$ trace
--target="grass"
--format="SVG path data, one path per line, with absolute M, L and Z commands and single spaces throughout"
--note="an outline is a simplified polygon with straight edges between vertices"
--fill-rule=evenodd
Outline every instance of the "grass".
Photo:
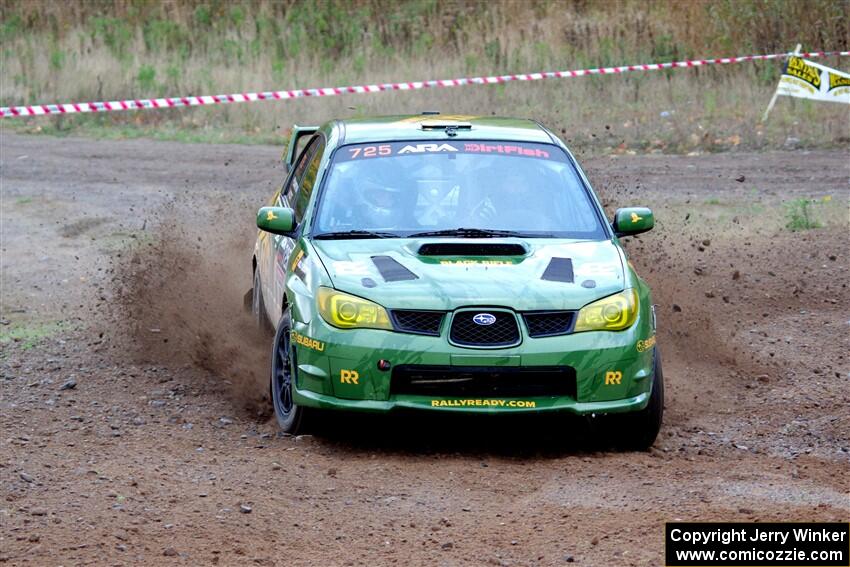
M 0 89 L 1 105 L 227 93 L 521 72 L 789 50 L 782 42 L 791 36 L 806 48 L 845 49 L 850 42 L 850 0 L 717 0 L 711 3 L 620 0 L 605 2 L 438 2 L 434 0 L 345 0 L 266 2 L 257 0 L 152 2 L 133 0 L 117 3 L 104 0 L 59 3 L 47 0 L 4 0 L 0 5 L 0 67 L 4 69 Z M 446 112 L 530 116 L 559 131 L 576 150 L 592 152 L 687 152 L 781 147 L 790 136 L 802 146 L 847 146 L 846 114 L 841 105 L 808 104 L 783 97 L 765 126 L 758 121 L 782 70 L 780 62 L 756 62 L 716 67 L 551 80 L 528 83 L 243 104 L 178 110 L 121 112 L 100 116 L 71 116 L 16 120 L 8 125 L 21 131 L 64 135 L 70 132 L 105 138 L 144 137 L 182 141 L 253 143 L 282 143 L 282 133 L 293 123 L 320 123 L 332 117 L 413 112 L 436 108 Z M 840 66 L 835 58 L 823 63 Z
M 7 344 L 11 342 L 18 343 L 22 349 L 27 350 L 32 348 L 42 340 L 69 328 L 67 324 L 63 322 L 55 322 L 37 323 L 32 322 L 28 323 L 21 323 L 0 327 L 0 344 Z
M 749 191 L 728 195 L 723 199 L 716 197 L 710 197 L 701 202 L 706 206 L 695 210 L 692 204 L 678 204 L 673 206 L 675 216 L 691 214 L 700 217 L 715 227 L 732 227 L 736 225 L 750 225 L 777 231 L 785 229 L 795 232 L 826 227 L 846 227 L 846 209 L 830 195 L 817 198 L 799 198 L 788 201 L 771 200 L 767 201 Z
M 739 194 L 728 196 L 728 200 L 724 200 L 714 197 L 703 201 L 703 205 L 710 205 L 699 209 L 699 214 L 709 221 L 714 226 L 730 226 L 739 220 L 756 220 L 763 225 L 773 225 L 777 224 L 775 207 L 768 206 L 757 200 L 752 200 Z M 681 209 L 687 212 L 693 212 L 692 205 Z
M 133 125 L 122 120 L 112 120 L 112 117 L 85 115 L 73 117 L 71 122 L 66 121 L 60 124 L 53 120 L 46 120 L 35 122 L 16 124 L 17 133 L 49 135 L 58 137 L 79 136 L 109 140 L 146 138 L 163 141 L 173 141 L 187 143 L 241 144 L 285 144 L 286 138 L 281 134 L 273 132 L 244 132 L 216 124 L 204 125 L 165 121 L 152 124 Z
M 108 253 L 121 253 L 132 250 L 155 243 L 156 239 L 148 232 L 141 231 L 137 232 L 117 231 L 97 238 L 97 244 L 102 251 Z
M 815 208 L 819 203 L 817 200 L 801 198 L 786 203 L 786 222 L 785 227 L 792 231 L 799 231 L 820 228 L 824 225 L 818 220 Z

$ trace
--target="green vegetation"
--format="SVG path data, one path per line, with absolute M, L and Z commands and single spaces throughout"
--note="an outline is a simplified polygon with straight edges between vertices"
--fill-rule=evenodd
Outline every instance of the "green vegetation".
M 805 230 L 819 228 L 823 226 L 816 217 L 815 208 L 819 203 L 812 199 L 799 198 L 786 203 L 786 228 L 793 231 Z
M 137 82 L 141 90 L 145 92 L 149 92 L 153 91 L 156 85 L 155 78 L 156 80 L 156 71 L 151 65 L 142 65 L 139 69 L 137 76 Z
M 800 231 L 828 227 L 837 227 L 846 226 L 846 208 L 839 202 L 834 200 L 830 194 L 819 198 L 798 198 L 786 201 L 774 201 L 762 195 L 743 196 L 739 194 L 730 194 L 724 198 L 710 197 L 702 202 L 704 206 L 695 211 L 692 205 L 684 204 L 676 207 L 675 215 L 698 215 L 710 220 L 713 227 L 729 227 L 745 225 L 757 226 L 771 230 L 782 230 Z
M 32 322 L 28 323 L 21 323 L 0 327 L 0 344 L 6 344 L 12 342 L 19 343 L 21 348 L 26 350 L 35 346 L 40 340 L 54 335 L 59 332 L 68 328 L 66 324 L 62 322 L 55 322 L 39 323 Z
M 269 131 L 247 131 L 241 128 L 230 128 L 225 124 L 214 122 L 206 125 L 190 121 L 182 122 L 173 120 L 133 123 L 101 115 L 80 115 L 61 121 L 55 120 L 32 122 L 18 125 L 18 132 L 30 134 L 43 134 L 61 137 L 82 135 L 90 138 L 107 140 L 147 138 L 162 141 L 174 141 L 186 143 L 244 144 L 285 144 L 286 138 L 276 129 Z
M 109 253 L 116 253 L 120 256 L 124 252 L 136 250 L 146 246 L 150 246 L 156 242 L 153 236 L 148 232 L 141 231 L 137 232 L 116 231 L 107 235 L 98 237 L 97 242 L 99 248 L 102 252 Z
M 805 49 L 847 49 L 850 42 L 850 0 L 716 0 L 712 2 L 670 2 L 661 0 L 486 2 L 439 2 L 435 0 L 326 0 L 322 1 L 176 0 L 169 2 L 93 0 L 70 2 L 43 0 L 1 0 L 0 5 L 0 65 L 7 80 L 0 82 L 0 105 L 224 93 L 576 68 L 789 50 L 799 41 Z M 790 136 L 799 140 L 799 146 L 847 145 L 845 108 L 782 98 L 765 126 L 758 122 L 782 69 L 778 61 L 491 86 L 244 104 L 223 107 L 111 113 L 94 123 L 86 116 L 49 117 L 15 122 L 15 128 L 56 133 L 71 131 L 107 136 L 142 135 L 181 139 L 177 131 L 188 130 L 187 140 L 207 139 L 209 132 L 228 141 L 278 140 L 287 125 L 355 114 L 414 112 L 434 108 L 447 112 L 532 116 L 559 130 L 579 150 L 671 152 L 718 151 L 736 148 L 781 147 Z M 835 59 L 823 62 L 841 67 Z

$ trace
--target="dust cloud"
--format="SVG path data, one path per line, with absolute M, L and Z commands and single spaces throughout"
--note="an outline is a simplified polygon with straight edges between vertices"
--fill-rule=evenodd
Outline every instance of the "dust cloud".
M 238 198 L 216 198 L 217 206 L 211 212 L 186 199 L 176 198 L 160 210 L 147 224 L 144 236 L 123 261 L 114 263 L 114 301 L 110 316 L 119 333 L 118 345 L 124 355 L 129 354 L 138 362 L 174 367 L 188 364 L 208 372 L 212 379 L 224 380 L 235 401 L 260 414 L 267 412 L 268 365 L 271 339 L 268 333 L 256 327 L 252 317 L 243 307 L 243 298 L 251 286 L 251 254 L 255 230 L 249 220 L 253 217 L 250 204 L 238 202 Z

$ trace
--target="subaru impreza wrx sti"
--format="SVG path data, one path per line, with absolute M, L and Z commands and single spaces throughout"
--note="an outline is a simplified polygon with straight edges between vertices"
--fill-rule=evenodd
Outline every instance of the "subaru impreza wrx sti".
M 337 120 L 318 127 L 295 127 L 285 158 L 286 180 L 257 216 L 258 235 L 253 254 L 253 288 L 247 300 L 259 324 L 273 329 L 270 392 L 277 421 L 286 432 L 295 432 L 322 410 L 387 412 L 402 408 L 434 412 L 500 413 L 555 412 L 602 416 L 615 413 L 628 422 L 619 433 L 630 447 L 650 447 L 660 429 L 663 407 L 663 383 L 650 290 L 628 261 L 618 239 L 652 229 L 653 212 L 644 207 L 619 208 L 610 224 L 582 169 L 562 141 L 535 121 L 488 117 L 428 115 Z

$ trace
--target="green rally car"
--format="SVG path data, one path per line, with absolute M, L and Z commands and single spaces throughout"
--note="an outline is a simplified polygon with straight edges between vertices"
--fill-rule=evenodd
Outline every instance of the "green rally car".
M 430 114 L 331 121 L 319 128 L 294 127 L 285 161 L 287 177 L 282 187 L 258 213 L 250 306 L 259 324 L 274 329 L 270 391 L 277 420 L 284 431 L 295 432 L 319 409 L 387 412 L 400 408 L 437 412 L 497 413 L 566 412 L 582 415 L 618 414 L 620 440 L 635 449 L 651 446 L 660 428 L 663 406 L 663 378 L 655 338 L 655 319 L 649 287 L 633 270 L 617 238 L 648 231 L 655 223 L 648 208 L 620 208 L 610 225 L 580 166 L 561 140 L 543 126 L 531 120 Z

